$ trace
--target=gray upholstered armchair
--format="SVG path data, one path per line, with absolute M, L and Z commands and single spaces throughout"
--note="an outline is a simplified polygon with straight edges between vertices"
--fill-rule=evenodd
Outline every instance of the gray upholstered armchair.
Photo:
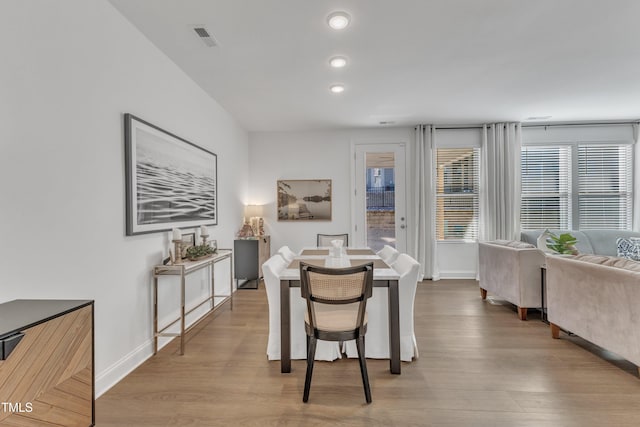
M 486 299 L 487 292 L 490 292 L 517 306 L 519 319 L 526 320 L 527 308 L 541 307 L 541 267 L 545 262 L 545 255 L 533 245 L 517 241 L 498 240 L 493 242 L 479 242 L 479 283 L 482 299 Z

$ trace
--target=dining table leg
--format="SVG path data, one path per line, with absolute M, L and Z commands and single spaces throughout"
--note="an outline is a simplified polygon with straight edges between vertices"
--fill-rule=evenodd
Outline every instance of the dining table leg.
M 291 359 L 290 336 L 290 293 L 289 289 L 290 284 L 288 280 L 280 280 L 280 300 L 281 326 L 280 330 L 281 334 L 281 343 L 280 347 L 281 351 L 281 373 L 291 373 Z
M 398 280 L 390 280 L 388 286 L 388 292 L 389 302 L 388 306 L 389 310 L 389 323 L 390 355 L 390 370 L 392 374 L 401 374 L 400 347 L 400 336 L 399 313 L 399 289 Z

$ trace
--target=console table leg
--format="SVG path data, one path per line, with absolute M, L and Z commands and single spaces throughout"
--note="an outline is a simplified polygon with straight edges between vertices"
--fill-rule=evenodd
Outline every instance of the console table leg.
M 215 293 L 215 263 L 211 263 L 210 267 L 211 281 L 211 286 L 210 295 L 211 297 L 210 310 L 213 310 L 215 307 L 215 297 L 214 299 Z
M 185 277 L 183 273 L 181 276 L 181 310 L 180 319 L 181 323 L 180 344 L 180 355 L 184 355 L 184 347 L 185 325 Z
M 230 255 L 229 262 L 230 269 L 229 272 L 230 273 L 229 280 L 229 290 L 230 306 L 230 310 L 233 310 L 233 259 Z
M 158 348 L 158 335 L 157 337 L 158 331 L 158 278 L 154 276 L 153 291 L 153 323 L 154 321 L 153 330 L 153 354 L 156 355 Z

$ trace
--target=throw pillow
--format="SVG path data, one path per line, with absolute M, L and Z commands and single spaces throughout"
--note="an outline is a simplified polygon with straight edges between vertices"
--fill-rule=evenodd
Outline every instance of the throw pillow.
M 625 238 L 617 238 L 617 256 L 631 260 L 640 261 L 640 238 L 630 237 Z

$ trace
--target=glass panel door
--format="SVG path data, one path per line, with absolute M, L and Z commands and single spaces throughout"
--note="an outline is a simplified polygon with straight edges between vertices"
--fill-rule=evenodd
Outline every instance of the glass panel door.
M 401 251 L 406 251 L 406 218 L 405 199 L 404 144 L 358 144 L 355 148 L 355 164 L 354 219 L 354 243 L 358 246 L 366 246 L 378 251 L 385 245 L 389 245 Z

